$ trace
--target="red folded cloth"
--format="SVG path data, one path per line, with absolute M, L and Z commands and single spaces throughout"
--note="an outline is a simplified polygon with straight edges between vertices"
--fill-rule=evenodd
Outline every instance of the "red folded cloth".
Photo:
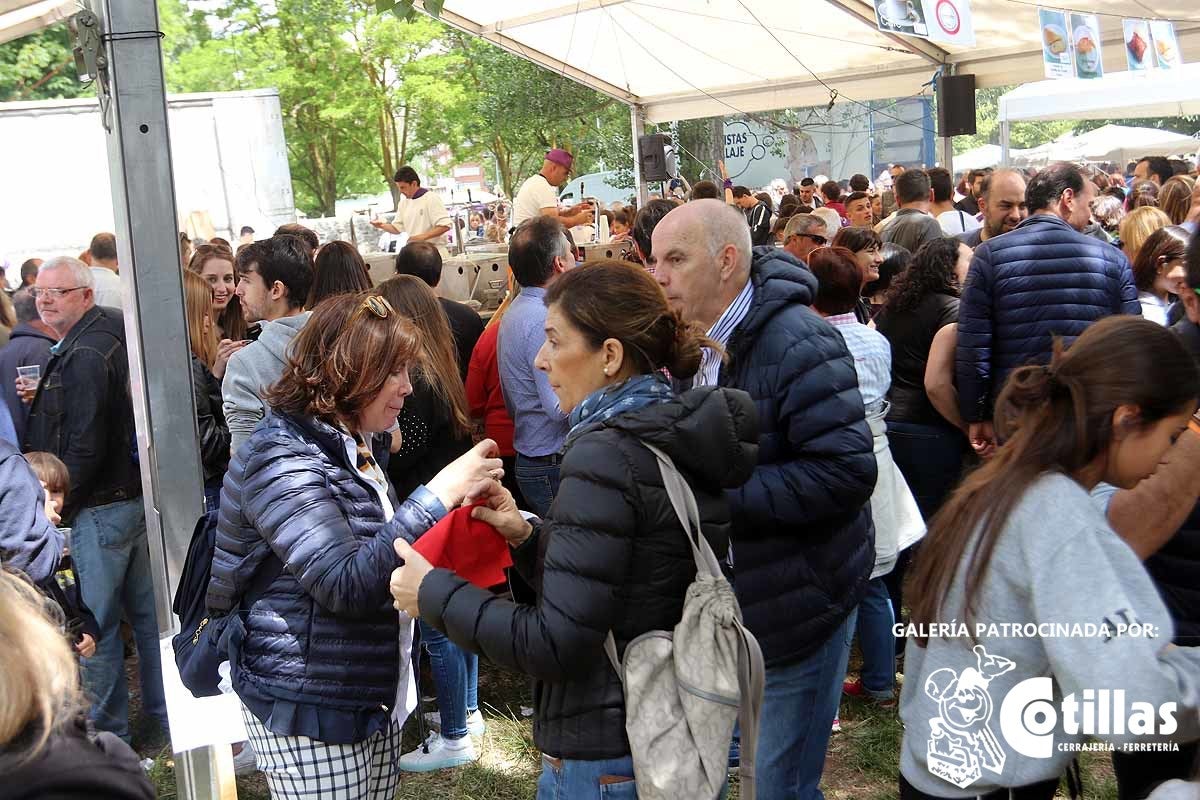
M 512 556 L 506 541 L 492 525 L 471 517 L 471 511 L 478 503 L 454 510 L 416 540 L 412 547 L 435 567 L 449 569 L 476 586 L 487 589 L 505 581 L 504 569 L 512 565 Z

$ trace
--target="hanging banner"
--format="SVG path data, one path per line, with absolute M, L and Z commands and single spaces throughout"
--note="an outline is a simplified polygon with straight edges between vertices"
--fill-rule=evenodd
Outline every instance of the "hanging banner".
M 922 38 L 929 38 L 923 0 L 875 0 L 875 7 L 877 26 L 880 31 L 918 36 Z
M 1094 79 L 1103 77 L 1103 69 L 1099 31 L 1101 27 L 1095 14 L 1070 13 L 1072 48 L 1074 54 L 1075 74 L 1080 79 Z
M 1135 19 L 1123 19 L 1123 36 L 1129 72 L 1141 72 L 1153 69 L 1155 65 L 1151 50 L 1152 46 L 1149 26 L 1147 20 Z
M 1155 57 L 1157 66 L 1162 69 L 1177 69 L 1182 63 L 1173 22 L 1163 20 L 1150 20 L 1149 25 L 1153 41 Z
M 1068 30 L 1067 16 L 1065 12 L 1053 9 L 1039 8 L 1039 15 L 1045 76 L 1052 79 L 1067 78 L 1073 76 L 1073 67 L 1071 49 L 1071 40 Z
M 874 0 L 877 27 L 880 31 L 914 36 L 938 42 L 971 46 L 976 44 L 969 0 Z
M 971 46 L 976 44 L 969 0 L 923 0 L 926 12 L 926 18 L 929 31 L 929 38 L 933 41 L 944 43 Z

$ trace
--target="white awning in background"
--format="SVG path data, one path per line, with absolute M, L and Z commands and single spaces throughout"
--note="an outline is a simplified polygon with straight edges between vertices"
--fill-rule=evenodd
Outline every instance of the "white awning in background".
M 1088 80 L 1070 79 L 1040 81 L 1024 85 L 1002 96 L 998 104 L 998 116 L 1001 122 L 1079 119 L 1107 119 L 1193 115 L 1200 114 L 1200 62 L 1184 64 L 1179 70 L 1133 73 L 1128 71 L 1112 73 L 1101 79 Z M 1200 47 L 1185 51 L 1188 57 L 1200 60 Z
M 77 11 L 79 7 L 76 0 L 0 0 L 0 44 L 35 32 L 45 27 L 67 18 Z
M 1113 162 L 1121 164 L 1145 156 L 1191 156 L 1200 146 L 1200 141 L 1192 137 L 1160 129 L 1106 125 L 1083 134 L 1065 134 L 1056 140 L 1028 150 L 1015 150 L 1010 153 L 1011 162 L 1018 166 L 1040 167 L 1055 161 L 1090 162 Z
M 976 46 L 939 45 L 916 37 L 880 33 L 875 26 L 873 5 L 865 0 L 503 0 L 446 0 L 440 19 L 617 98 L 644 107 L 646 122 L 656 122 L 826 104 L 834 87 L 845 101 L 904 97 L 920 93 L 942 63 L 952 64 L 957 73 L 974 73 L 979 87 L 1026 83 L 1044 78 L 1037 4 L 1031 0 L 972 0 Z M 1092 0 L 1085 6 L 1100 17 L 1104 69 L 1109 74 L 1127 69 L 1120 18 L 1146 16 L 1145 6 L 1136 0 Z M 1186 21 L 1175 24 L 1184 59 L 1200 59 L 1200 18 L 1194 0 L 1156 0 L 1154 14 Z

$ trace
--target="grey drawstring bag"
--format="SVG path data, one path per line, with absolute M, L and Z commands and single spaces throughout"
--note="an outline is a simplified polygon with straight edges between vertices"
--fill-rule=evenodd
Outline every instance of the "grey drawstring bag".
M 680 798 L 717 798 L 726 782 L 729 751 L 735 720 L 741 721 L 740 798 L 755 800 L 754 765 L 764 681 L 763 655 L 755 638 L 744 626 L 738 601 L 702 531 L 695 496 L 669 457 L 657 448 L 643 443 L 657 457 L 668 496 L 690 542 L 697 568 L 696 580 L 687 589 L 682 618 L 673 631 L 650 631 L 628 642 L 621 664 L 611 631 L 606 639 L 605 650 L 624 687 L 626 731 L 630 743 L 638 797 L 642 800 L 676 800 Z

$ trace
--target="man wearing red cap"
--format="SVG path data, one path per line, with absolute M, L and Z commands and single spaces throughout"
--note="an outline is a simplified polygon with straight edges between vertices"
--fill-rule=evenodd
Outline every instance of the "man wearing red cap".
M 547 152 L 540 172 L 527 179 L 521 187 L 515 198 L 512 224 L 515 228 L 528 219 L 541 215 L 556 217 L 568 228 L 578 225 L 591 223 L 593 219 L 593 209 L 590 203 L 583 203 L 561 211 L 558 206 L 558 188 L 566 181 L 571 171 L 573 156 L 565 150 L 556 148 Z

